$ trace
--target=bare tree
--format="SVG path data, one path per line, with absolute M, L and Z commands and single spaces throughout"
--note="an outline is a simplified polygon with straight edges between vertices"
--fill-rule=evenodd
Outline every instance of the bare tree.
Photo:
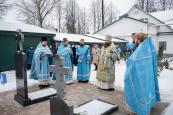
M 111 2 L 106 6 L 105 15 L 105 25 L 111 24 L 111 23 L 117 19 L 118 15 L 118 11 L 115 6 L 114 6 L 112 2 Z
M 19 1 L 18 1 L 16 5 L 18 7 L 18 11 L 23 17 L 22 21 L 23 20 L 27 23 L 28 23 L 42 27 L 43 27 L 46 19 L 52 12 L 56 6 L 59 1 L 60 0 L 21 0 Z
M 7 12 L 7 11 L 11 5 L 8 3 L 8 0 L 0 0 L 0 18 L 2 18 Z
M 92 24 L 94 32 L 102 28 L 106 25 L 110 24 L 111 23 L 115 20 L 116 20 L 118 11 L 115 6 L 114 6 L 112 2 L 111 2 L 107 4 L 103 3 L 103 1 L 99 0 L 92 0 L 90 11 L 90 15 L 92 16 Z M 104 25 L 103 23 L 104 20 Z M 103 17 L 104 15 L 104 19 Z
M 156 12 L 157 10 L 155 3 L 155 0 L 147 0 L 146 5 L 146 11 L 149 12 Z
M 170 0 L 170 4 L 168 8 L 169 10 L 172 9 L 173 9 L 173 0 Z
M 85 9 L 82 11 L 81 18 L 82 25 L 81 23 L 82 27 L 82 34 L 85 34 L 89 32 L 89 22 L 88 24 L 89 20 L 87 17 L 88 17 L 88 14 Z
M 65 16 L 66 14 L 65 19 L 66 17 L 66 24 L 65 22 L 66 28 L 68 33 L 74 33 L 72 34 L 76 33 L 76 18 L 78 5 L 76 1 L 77 0 L 68 0 L 70 1 L 66 1 L 65 14 L 66 12 Z
M 138 8 L 143 10 L 147 12 L 153 12 L 157 11 L 155 4 L 157 2 L 154 0 L 136 0 L 136 5 Z
M 84 34 L 88 32 L 89 26 L 88 21 L 89 23 L 88 18 L 88 14 L 85 9 L 81 9 L 77 3 L 76 0 L 69 0 L 62 3 L 62 1 L 58 4 L 56 10 L 57 14 L 56 18 L 57 16 L 58 24 L 58 29 L 57 27 L 58 32 L 62 32 L 66 32 L 76 34 L 76 33 L 80 34 Z M 65 27 L 65 31 L 64 31 L 64 27 Z
M 157 1 L 158 7 L 158 9 L 161 10 L 168 10 L 172 9 L 173 5 L 173 0 L 159 0 Z
M 167 6 L 168 0 L 160 0 L 160 5 L 162 6 L 162 10 L 166 10 Z
M 102 16 L 102 29 L 104 27 L 105 21 L 104 22 L 105 14 L 105 9 L 104 0 L 102 0 L 101 6 L 101 10 L 102 14 L 101 12 Z
M 81 12 L 79 6 L 77 9 L 77 18 L 76 16 L 77 20 L 77 24 L 76 29 L 77 27 L 77 33 L 80 34 L 82 29 L 81 25 L 82 27 L 81 22 L 80 16 L 81 18 Z
M 144 10 L 145 4 L 145 0 L 136 0 L 136 6 L 141 9 Z
M 63 13 L 64 9 L 63 6 L 64 2 L 63 4 L 63 0 L 61 0 L 57 5 L 56 10 L 56 14 L 58 23 L 57 27 L 58 25 L 57 30 L 59 33 L 62 32 L 62 28 L 63 24 L 62 25 Z
M 102 4 L 100 0 L 93 0 L 91 4 L 91 14 L 93 18 L 93 24 L 94 32 L 100 29 L 101 29 L 102 25 L 102 9 L 101 8 Z
M 96 30 L 96 18 L 97 10 L 95 6 L 96 2 L 97 1 L 93 0 L 91 6 L 91 16 L 93 19 L 93 25 L 94 33 Z
M 153 12 L 163 10 L 168 10 L 173 9 L 173 0 L 136 0 L 136 6 L 141 9 L 147 12 Z
M 78 24 L 79 25 L 78 28 L 78 33 L 80 34 L 84 34 L 88 33 L 89 29 L 89 23 L 88 14 L 85 9 L 81 9 L 79 12 L 79 15 L 76 17 L 79 17 Z M 79 27 L 80 27 L 80 28 L 79 29 Z

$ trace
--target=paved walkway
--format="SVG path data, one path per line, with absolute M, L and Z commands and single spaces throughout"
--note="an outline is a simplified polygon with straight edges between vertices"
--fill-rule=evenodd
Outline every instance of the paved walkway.
M 71 85 L 66 86 L 65 91 L 65 98 L 67 102 L 71 104 L 75 107 L 87 101 L 94 99 L 100 99 L 114 104 L 118 104 L 120 106 L 118 111 L 115 112 L 111 115 L 127 115 L 127 114 L 123 108 L 124 108 L 124 105 L 122 99 L 123 96 L 121 95 L 124 93 L 117 91 L 104 91 L 99 89 L 95 86 L 91 84 L 76 83 Z M 14 91 L 4 92 L 5 93 L 0 93 L 0 115 L 50 115 L 50 104 L 49 100 L 35 104 L 25 107 L 23 107 L 16 102 L 13 98 L 15 93 L 15 89 Z M 166 107 L 169 105 L 165 103 L 159 103 L 159 104 L 155 106 L 152 110 L 152 111 L 151 115 L 161 115 Z M 37 86 L 33 86 L 29 88 L 29 91 L 37 90 L 38 88 Z

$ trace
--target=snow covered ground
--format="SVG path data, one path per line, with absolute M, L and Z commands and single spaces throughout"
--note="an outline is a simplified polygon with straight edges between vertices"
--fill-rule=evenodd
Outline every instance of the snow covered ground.
M 0 84 L 0 93 L 3 92 L 13 90 L 16 88 L 16 84 L 15 71 L 7 71 L 2 73 L 6 73 L 8 78 L 7 79 L 7 83 L 5 84 Z M 29 75 L 30 71 L 27 71 L 27 76 L 28 74 L 27 78 L 28 76 L 28 86 L 34 85 L 34 84 L 38 83 L 38 81 L 31 79 L 29 79 Z
M 170 104 L 166 110 L 165 110 L 163 114 L 166 115 L 172 115 L 173 111 L 173 70 L 166 70 L 166 69 L 162 71 L 159 78 L 158 77 L 160 90 L 161 96 L 161 101 L 163 102 L 170 103 Z M 119 90 L 123 91 L 124 85 L 124 76 L 126 68 L 125 62 L 123 60 L 120 64 L 116 64 L 115 77 L 115 88 Z M 0 84 L 0 92 L 6 92 L 4 91 L 14 90 L 16 87 L 15 75 L 15 71 L 8 71 L 4 73 L 6 73 L 8 77 L 8 83 L 4 84 Z M 95 85 L 97 83 L 96 76 L 96 71 L 94 71 L 94 67 L 92 64 L 91 69 L 90 83 Z M 35 84 L 39 82 L 35 80 L 32 80 L 28 78 L 28 85 L 30 86 Z M 77 71 L 77 67 L 74 67 L 73 78 L 75 81 L 76 79 Z M 27 71 L 28 75 L 29 75 L 29 70 L 28 73 Z M 172 64 L 171 65 L 172 67 Z
M 172 71 L 168 70 L 164 69 L 166 70 L 164 70 L 161 72 L 161 76 L 159 78 L 159 83 L 161 95 L 161 101 L 164 102 L 170 103 L 170 105 L 166 109 L 163 114 L 164 115 L 172 115 L 173 113 L 173 69 Z
M 123 90 L 124 82 L 123 83 L 125 70 L 126 65 L 125 67 L 125 62 L 120 63 L 122 64 L 116 64 L 116 74 L 115 87 L 116 89 Z M 16 86 L 15 71 L 5 71 L 7 72 L 3 72 L 7 74 L 8 78 L 8 83 L 4 84 L 0 84 L 0 92 L 4 92 L 6 91 L 13 90 L 17 87 Z M 94 67 L 92 64 L 91 68 L 90 83 L 94 84 L 94 86 L 97 82 L 96 77 L 96 71 L 94 71 Z M 27 72 L 28 82 L 28 86 L 33 85 L 37 83 L 39 82 L 37 80 L 29 79 L 29 75 L 30 71 Z M 77 78 L 76 79 L 77 75 L 77 67 L 74 67 L 73 75 L 73 79 L 76 80 Z

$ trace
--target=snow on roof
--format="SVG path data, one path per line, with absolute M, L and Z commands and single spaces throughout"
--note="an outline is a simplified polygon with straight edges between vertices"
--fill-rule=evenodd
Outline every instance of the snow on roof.
M 164 11 L 159 11 L 151 13 L 150 14 L 156 18 L 160 20 L 166 24 L 173 24 L 173 14 L 173 10 L 168 10 Z M 173 25 L 171 26 L 173 29 Z
M 57 33 L 55 37 L 54 36 L 54 40 L 59 41 L 63 41 L 63 38 L 67 38 L 70 42 L 80 42 L 80 39 L 84 39 L 86 41 L 84 42 L 91 43 L 104 43 L 104 41 L 102 40 L 97 39 L 92 37 L 90 37 L 78 34 L 74 34 L 62 33 Z
M 10 22 L 0 21 L 0 31 L 13 31 L 13 32 L 17 30 L 17 29 L 21 29 L 23 31 L 21 32 L 36 33 L 51 34 L 56 34 L 46 29 L 38 27 L 38 26 L 31 25 L 29 24 L 25 24 L 21 22 L 16 22 L 14 23 Z
M 105 36 L 104 35 L 94 34 L 86 34 L 84 35 L 88 36 L 99 39 L 104 40 L 105 40 Z M 112 40 L 114 42 L 128 42 L 126 40 L 122 40 L 119 38 L 120 39 L 113 37 Z

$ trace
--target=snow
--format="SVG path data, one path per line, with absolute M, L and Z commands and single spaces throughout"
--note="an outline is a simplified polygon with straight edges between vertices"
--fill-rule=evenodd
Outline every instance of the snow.
M 115 77 L 116 75 L 115 85 L 116 89 L 120 90 L 122 91 L 124 86 L 124 82 L 123 79 L 124 81 L 125 66 L 126 68 L 125 63 L 123 60 L 120 64 L 116 64 L 115 75 L 116 73 Z M 0 84 L 0 92 L 4 92 L 6 91 L 13 90 L 17 87 L 16 86 L 15 71 L 7 71 L 2 73 L 6 73 L 8 78 L 7 82 L 8 81 L 6 84 Z M 94 65 L 92 65 L 91 68 L 90 83 L 96 85 L 97 82 L 96 77 L 96 71 L 94 71 Z M 29 79 L 29 75 L 30 71 L 27 71 L 28 82 L 28 86 L 29 86 L 39 83 L 37 80 Z M 76 80 L 77 80 L 77 68 L 75 65 L 73 73 L 73 79 Z
M 162 71 L 160 75 L 160 77 L 158 77 L 160 89 L 161 95 L 162 95 L 161 98 L 163 102 L 168 102 L 172 101 L 173 91 L 173 87 L 172 83 L 173 79 L 173 71 L 171 71 L 166 69 Z
M 169 104 L 168 109 L 167 107 L 163 114 L 164 115 L 172 115 L 173 111 L 173 100 L 170 105 Z M 172 98 L 173 98 L 173 97 L 172 96 Z
M 164 11 L 159 11 L 151 13 L 150 14 L 163 22 L 167 24 L 173 24 L 173 10 L 168 10 Z M 173 28 L 173 25 L 170 26 Z
M 80 42 L 80 39 L 84 39 L 86 41 L 84 42 L 91 43 L 104 43 L 104 41 L 102 40 L 97 39 L 92 37 L 90 37 L 78 34 L 74 34 L 62 33 L 57 33 L 55 37 L 54 36 L 54 40 L 59 41 L 63 41 L 63 38 L 67 38 L 70 42 Z
M 15 75 L 15 71 L 7 71 L 2 73 L 5 73 L 7 76 L 7 83 L 3 84 L 0 84 L 0 93 L 3 92 L 4 92 L 16 89 L 16 82 Z M 39 83 L 38 81 L 31 79 L 29 79 L 29 75 L 30 71 L 27 71 L 28 86 L 29 86 Z
M 171 71 L 166 69 L 162 71 L 159 78 L 159 83 L 161 95 L 161 101 L 163 102 L 170 103 L 170 104 L 165 110 L 163 113 L 163 115 L 172 115 L 173 111 L 173 82 L 172 84 L 173 78 L 173 70 Z
M 32 25 L 23 23 L 21 22 L 10 22 L 0 21 L 0 31 L 16 31 L 17 29 L 21 29 L 22 31 L 23 32 L 36 33 L 51 34 L 56 34 L 48 30 L 41 28 L 37 26 Z
M 94 34 L 85 34 L 85 36 L 88 36 L 96 38 L 103 40 L 105 40 L 105 36 L 104 35 Z M 126 44 L 127 41 L 119 39 L 113 37 L 112 40 L 114 42 L 125 42 Z

